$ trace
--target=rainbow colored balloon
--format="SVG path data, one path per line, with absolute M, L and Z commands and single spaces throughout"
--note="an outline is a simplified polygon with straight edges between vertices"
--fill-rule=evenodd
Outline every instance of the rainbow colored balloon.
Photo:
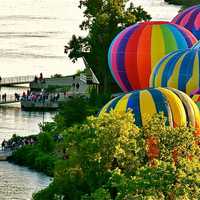
M 197 105 L 200 110 L 200 88 L 198 89 L 193 91 L 190 96 L 194 101 Z
M 163 88 L 152 88 L 144 90 L 139 90 L 124 94 L 115 98 L 106 104 L 99 113 L 100 117 L 104 113 L 112 110 L 119 111 L 125 111 L 125 112 L 129 109 L 131 109 L 134 115 L 136 125 L 141 126 L 146 124 L 146 118 L 147 116 L 151 117 L 157 113 L 163 112 L 167 119 L 167 124 L 173 127 L 182 126 L 186 126 L 190 123 L 197 128 L 197 134 L 200 134 L 200 114 L 199 110 L 196 105 L 190 97 L 184 93 L 178 90 L 171 88 Z
M 150 82 L 150 87 L 172 87 L 182 91 L 190 95 L 192 91 L 198 88 L 200 88 L 200 50 L 196 49 L 187 49 L 183 50 L 179 50 L 171 53 L 164 57 L 157 65 L 152 72 Z
M 145 22 L 136 24 L 127 28 L 117 35 L 115 39 L 112 42 L 108 54 L 108 59 L 109 67 L 114 78 L 124 92 L 131 91 L 137 89 L 141 89 L 148 88 L 150 75 L 152 70 L 158 61 L 166 55 L 171 52 L 180 49 L 184 49 L 190 47 L 197 42 L 196 38 L 187 30 L 177 25 L 167 22 L 157 21 L 155 22 Z
M 178 14 L 171 22 L 179 25 L 185 28 L 193 33 L 198 40 L 200 40 L 200 4 L 191 7 Z
M 200 41 L 199 41 L 193 45 L 192 48 L 195 49 L 199 49 L 200 47 Z

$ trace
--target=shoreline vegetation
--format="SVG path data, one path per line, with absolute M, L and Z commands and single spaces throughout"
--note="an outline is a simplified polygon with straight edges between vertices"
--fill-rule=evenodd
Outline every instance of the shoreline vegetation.
M 16 150 L 10 159 L 10 161 L 20 165 L 24 165 L 53 177 L 53 182 L 45 189 L 33 194 L 33 200 L 111 200 L 134 199 L 198 199 L 200 192 L 199 186 L 200 172 L 200 149 L 197 144 L 197 139 L 194 135 L 194 129 L 191 127 L 182 127 L 172 128 L 165 125 L 166 120 L 163 116 L 163 114 L 159 114 L 148 120 L 148 123 L 142 127 L 137 127 L 134 123 L 134 118 L 131 112 L 112 112 L 99 117 L 95 117 L 99 108 L 104 104 L 103 100 L 107 98 L 102 97 L 95 100 L 78 97 L 67 102 L 63 105 L 55 117 L 54 122 L 46 123 L 40 126 L 41 131 L 33 144 L 28 144 Z
M 200 0 L 166 0 L 164 1 L 170 4 L 179 5 L 182 7 L 181 10 L 185 9 L 191 6 L 198 4 L 200 4 Z
M 49 176 L 54 176 L 54 171 L 55 163 L 64 159 L 66 159 L 66 149 L 63 145 L 63 138 L 62 133 L 64 129 L 68 127 L 73 126 L 73 124 L 81 124 L 85 120 L 87 116 L 96 115 L 100 107 L 104 105 L 108 100 L 110 95 L 97 95 L 95 90 L 90 95 L 89 99 L 82 97 L 76 97 L 64 103 L 61 103 L 60 107 L 59 112 L 54 119 L 54 122 L 48 122 L 43 124 L 39 124 L 40 128 L 40 133 L 37 135 L 32 135 L 25 137 L 21 137 L 14 134 L 10 140 L 6 141 L 8 147 L 4 146 L 4 150 L 8 149 L 13 150 L 13 154 L 8 158 L 9 162 L 12 162 L 16 164 L 26 166 L 40 172 L 42 172 Z M 25 142 L 28 141 L 33 141 L 35 142 Z

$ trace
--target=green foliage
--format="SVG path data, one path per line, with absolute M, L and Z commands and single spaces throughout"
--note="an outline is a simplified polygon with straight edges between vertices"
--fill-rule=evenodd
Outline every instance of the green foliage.
M 79 8 L 84 9 L 84 15 L 85 19 L 79 27 L 83 30 L 87 30 L 89 34 L 85 37 L 82 37 L 73 35 L 71 40 L 66 47 L 66 53 L 69 53 L 69 57 L 74 62 L 81 57 L 85 57 L 87 61 L 97 77 L 101 84 L 101 91 L 108 92 L 111 88 L 112 80 L 107 62 L 107 54 L 110 44 L 113 39 L 122 29 L 139 21 L 148 20 L 152 18 L 140 7 L 134 7 L 132 3 L 128 5 L 128 0 L 80 0 Z
M 56 158 L 54 156 L 40 152 L 35 158 L 34 165 L 34 169 L 35 167 L 38 171 L 45 172 L 47 174 L 52 176 L 53 175 L 53 171 L 55 164 Z
M 191 6 L 196 5 L 200 3 L 200 0 L 164 0 L 167 2 L 171 4 L 181 5 L 183 10 L 184 9 L 185 9 Z
M 104 114 L 98 118 L 89 116 L 83 125 L 76 125 L 65 130 L 64 133 L 65 140 L 64 144 L 67 148 L 67 152 L 69 156 L 68 160 L 64 160 L 57 162 L 54 173 L 54 182 L 47 188 L 34 196 L 35 200 L 44 199 L 55 200 L 53 199 L 80 200 L 118 200 L 141 199 L 155 200 L 160 199 L 198 199 L 200 194 L 200 152 L 199 147 L 195 144 L 194 129 L 185 127 L 173 128 L 165 126 L 165 119 L 162 114 L 155 116 L 147 121 L 147 124 L 143 127 L 139 128 L 134 125 L 134 119 L 131 110 L 127 113 L 113 111 L 109 114 Z M 151 137 L 156 138 L 159 150 L 159 157 L 153 161 L 155 165 L 151 166 L 148 158 L 147 151 L 148 151 L 146 141 Z M 178 152 L 177 157 L 177 162 L 174 162 L 172 153 L 175 148 Z
M 192 153 L 194 147 L 195 139 L 194 134 L 193 136 L 194 130 L 194 128 L 190 127 L 181 127 L 173 128 L 169 126 L 165 126 L 166 122 L 166 120 L 163 114 L 158 114 L 160 115 L 156 115 L 152 118 L 148 119 L 148 116 L 147 119 L 148 123 L 144 126 L 141 128 L 141 132 L 144 136 L 145 139 L 152 137 L 156 138 L 159 144 L 160 154 L 160 158 L 164 161 L 172 161 L 172 153 L 174 149 L 178 150 L 180 153 L 184 155 Z
M 92 193 L 91 196 L 87 195 L 87 194 L 83 196 L 82 196 L 81 200 L 111 200 L 111 197 L 109 191 L 103 188 L 98 188 L 100 189 L 94 190 L 96 191 Z
M 39 124 L 40 130 L 41 132 L 54 133 L 55 133 L 57 126 L 55 122 L 46 122 Z
M 38 143 L 39 145 L 41 150 L 45 152 L 49 152 L 49 153 L 53 151 L 54 149 L 54 143 L 53 138 L 50 134 L 43 132 L 45 133 L 41 133 L 39 134 Z
M 89 104 L 92 106 L 97 107 L 97 109 L 98 109 L 102 107 L 110 100 L 111 94 L 112 93 L 98 93 L 96 89 L 94 87 L 90 92 Z
M 64 128 L 69 127 L 76 123 L 80 123 L 84 121 L 88 115 L 92 114 L 90 109 L 89 108 L 88 104 L 88 100 L 83 97 L 78 97 L 78 96 L 60 105 L 59 113 L 55 116 L 55 121 L 57 124 L 58 128 L 63 130 Z
M 23 147 L 14 152 L 11 158 L 10 159 L 11 161 L 16 163 L 17 164 L 27 166 L 36 170 L 39 171 L 43 172 L 50 176 L 53 176 L 55 164 L 57 159 L 53 155 L 42 152 L 40 148 L 36 145 L 27 145 Z
M 46 190 L 45 189 L 33 194 L 33 199 L 42 200 L 44 200 L 49 199 L 47 200 L 53 199 L 53 195 L 50 191 L 52 191 L 51 184 L 50 184 L 48 188 L 49 188 L 48 191 Z M 61 200 L 62 199 L 58 199 L 56 200 Z M 54 199 L 55 200 L 57 199 Z

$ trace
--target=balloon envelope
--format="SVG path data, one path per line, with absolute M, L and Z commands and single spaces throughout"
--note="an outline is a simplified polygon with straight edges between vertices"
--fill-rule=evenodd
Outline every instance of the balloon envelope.
M 200 110 L 200 88 L 198 89 L 193 91 L 190 96 L 191 96 L 191 97 L 197 105 Z
M 108 59 L 109 67 L 114 78 L 124 92 L 135 90 L 133 89 L 141 89 L 148 88 L 150 75 L 153 68 L 159 60 L 169 53 L 176 50 L 180 49 L 184 49 L 190 47 L 197 42 L 196 38 L 194 37 L 192 33 L 180 26 L 166 22 L 162 22 L 159 21 L 155 22 L 145 22 L 136 24 L 127 28 L 117 35 L 115 39 L 112 42 L 108 54 Z
M 199 41 L 193 45 L 192 48 L 195 49 L 199 49 L 200 47 L 200 41 Z
M 150 87 L 172 87 L 180 90 L 190 95 L 192 91 L 198 88 L 200 88 L 200 50 L 196 49 L 187 49 L 183 50 L 179 50 L 171 53 L 164 57 L 156 66 L 152 72 L 150 82 Z
M 112 110 L 121 111 L 126 111 L 129 109 L 131 109 L 134 115 L 136 125 L 141 126 L 146 124 L 146 116 L 152 117 L 155 113 L 163 112 L 167 120 L 167 125 L 174 127 L 181 126 L 185 126 L 190 123 L 200 131 L 200 114 L 198 109 L 196 105 L 189 96 L 182 92 L 178 90 L 171 88 L 163 88 L 152 88 L 144 90 L 139 90 L 124 94 L 115 98 L 106 104 L 99 113 L 100 117 L 104 113 Z
M 183 11 L 176 16 L 171 22 L 179 25 L 187 29 L 193 33 L 198 40 L 200 40 L 200 4 L 191 7 Z

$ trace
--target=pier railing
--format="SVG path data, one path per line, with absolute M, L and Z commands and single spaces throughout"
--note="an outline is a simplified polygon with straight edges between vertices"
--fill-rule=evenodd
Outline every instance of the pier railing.
M 1 78 L 0 81 L 0 86 L 7 85 L 23 84 L 32 82 L 32 80 L 33 82 L 35 77 L 30 75 L 31 76 L 23 76 L 11 77 Z
M 92 75 L 88 76 L 90 75 L 80 74 L 80 80 L 84 82 L 85 83 L 91 83 L 92 81 Z

